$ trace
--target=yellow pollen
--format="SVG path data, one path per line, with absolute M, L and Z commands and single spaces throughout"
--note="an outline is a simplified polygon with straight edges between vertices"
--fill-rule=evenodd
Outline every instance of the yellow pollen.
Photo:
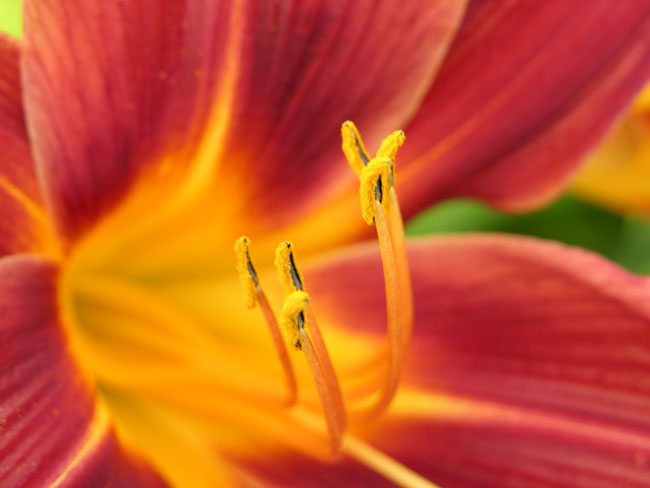
M 405 133 L 399 130 L 386 137 L 379 147 L 375 157 L 358 171 L 360 155 L 351 152 L 351 142 L 359 141 L 359 147 L 363 148 L 360 136 L 351 122 L 344 122 L 342 129 L 344 153 L 350 165 L 360 177 L 360 198 L 363 218 L 370 225 L 376 226 L 381 255 L 385 286 L 387 317 L 387 337 L 386 370 L 378 397 L 371 407 L 359 415 L 362 419 L 376 417 L 388 407 L 397 389 L 401 372 L 401 368 L 411 335 L 413 315 L 412 294 L 402 220 L 396 193 L 393 187 L 396 154 L 405 141 Z
M 257 303 L 263 313 L 266 322 L 284 373 L 287 390 L 286 406 L 292 406 L 297 400 L 297 384 L 294 371 L 274 313 L 262 288 L 250 258 L 249 248 L 250 240 L 246 236 L 242 236 L 235 242 L 235 251 L 237 259 L 237 268 L 248 308 L 254 308 Z
M 347 424 L 347 419 L 339 382 L 326 346 L 310 304 L 309 295 L 303 290 L 304 285 L 296 265 L 291 244 L 286 242 L 278 246 L 276 254 L 276 263 L 280 279 L 288 292 L 282 309 L 281 318 L 282 329 L 288 344 L 303 352 L 309 369 L 319 395 L 329 436 L 331 457 L 339 456 L 343 434 Z
M 282 308 L 280 319 L 280 325 L 288 345 L 297 349 L 301 349 L 300 330 L 304 328 L 305 320 L 305 311 L 306 307 L 309 302 L 309 296 L 306 292 L 300 291 L 295 291 L 288 295 Z
M 360 177 L 362 169 L 369 163 L 371 158 L 369 157 L 362 140 L 360 134 L 355 125 L 352 121 L 347 121 L 342 124 L 341 130 L 342 140 L 342 148 L 348 162 L 355 173 Z
M 384 157 L 389 158 L 393 163 L 398 151 L 405 142 L 405 133 L 401 130 L 397 130 L 383 140 L 377 152 L 376 157 L 379 158 Z
M 304 290 L 304 282 L 302 276 L 295 263 L 295 260 L 292 242 L 283 242 L 276 247 L 275 261 L 275 265 L 278 271 L 279 280 L 286 295 L 290 295 L 293 291 L 300 291 Z
M 375 202 L 379 202 L 383 208 L 385 213 L 388 213 L 390 201 L 389 194 L 391 187 L 392 164 L 390 159 L 386 158 L 374 158 L 363 168 L 360 178 L 360 192 L 362 215 L 368 225 L 373 225 L 375 221 L 376 211 L 376 206 Z
M 234 249 L 236 254 L 237 264 L 237 269 L 241 285 L 247 308 L 251 309 L 255 307 L 257 300 L 257 293 L 256 289 L 258 284 L 258 279 L 254 268 L 250 259 L 249 250 L 249 240 L 246 236 L 242 236 L 236 241 Z

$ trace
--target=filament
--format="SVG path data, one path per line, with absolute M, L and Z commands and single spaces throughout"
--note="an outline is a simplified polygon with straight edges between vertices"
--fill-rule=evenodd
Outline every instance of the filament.
M 282 310 L 281 323 L 287 342 L 303 352 L 307 361 L 310 372 L 314 380 L 324 414 L 330 442 L 330 454 L 334 457 L 339 456 L 342 437 L 347 425 L 347 419 L 340 385 L 329 354 L 313 311 L 309 303 L 310 299 L 304 288 L 304 282 L 297 266 L 291 242 L 284 242 L 277 247 L 275 263 L 279 274 L 279 278 L 287 295 Z
M 369 225 L 375 225 L 379 242 L 385 286 L 387 323 L 387 348 L 384 377 L 374 404 L 357 415 L 363 418 L 370 418 L 378 416 L 388 407 L 397 390 L 406 349 L 411 338 L 413 317 L 412 293 L 402 219 L 396 193 L 393 187 L 395 157 L 405 138 L 403 131 L 395 131 L 382 142 L 374 158 L 369 160 L 358 131 L 352 122 L 347 121 L 342 125 L 343 150 L 351 167 L 360 178 L 360 192 L 362 216 Z
M 399 327 L 402 347 L 405 349 L 409 344 L 412 332 L 413 320 L 414 313 L 413 308 L 413 299 L 411 279 L 408 261 L 403 222 L 397 196 L 395 190 L 391 187 L 390 194 L 390 211 L 388 217 L 388 225 L 395 258 L 398 284 L 400 309 L 398 317 L 399 321 Z
M 306 329 L 312 341 L 312 343 L 321 363 L 325 378 L 329 388 L 333 395 L 333 404 L 334 412 L 340 425 L 345 429 L 347 421 L 340 385 L 331 360 L 311 306 L 307 303 L 305 308 L 306 318 Z
M 297 399 L 297 384 L 295 374 L 291 362 L 276 319 L 274 314 L 263 290 L 258 285 L 257 290 L 257 298 L 259 306 L 263 313 L 277 354 L 284 372 L 285 381 L 287 392 L 287 397 L 285 402 L 285 406 L 289 407 L 295 404 Z
M 250 240 L 244 235 L 236 241 L 235 248 L 237 259 L 237 267 L 244 294 L 246 298 L 248 307 L 253 308 L 257 303 L 262 311 L 284 374 L 287 393 L 285 405 L 290 406 L 294 405 L 297 399 L 297 384 L 295 374 L 275 316 L 263 290 L 250 257 L 249 248 Z

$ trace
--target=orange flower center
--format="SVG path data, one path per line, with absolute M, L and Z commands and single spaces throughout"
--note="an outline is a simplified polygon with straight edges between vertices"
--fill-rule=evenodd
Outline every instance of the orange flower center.
M 368 157 L 356 128 L 348 121 L 342 128 L 344 151 L 361 182 L 362 217 L 377 227 L 385 276 L 387 311 L 387 339 L 384 347 L 371 338 L 343 333 L 325 319 L 326 333 L 321 333 L 290 244 L 279 245 L 276 261 L 285 298 L 279 322 L 269 303 L 282 303 L 281 292 L 269 276 L 269 260 L 263 260 L 259 276 L 250 258 L 247 238 L 237 243 L 238 266 L 249 306 L 259 304 L 262 314 L 251 313 L 243 308 L 231 260 L 218 257 L 231 256 L 232 236 L 214 223 L 230 221 L 226 211 L 215 207 L 214 195 L 202 195 L 193 199 L 161 201 L 143 189 L 96 228 L 74 250 L 62 273 L 60 299 L 74 352 L 111 413 L 122 441 L 147 457 L 165 476 L 177 485 L 200 486 L 208 480 L 221 480 L 224 472 L 215 460 L 215 451 L 236 459 L 289 447 L 323 458 L 336 457 L 341 450 L 355 450 L 358 445 L 343 438 L 348 423 L 374 418 L 387 408 L 396 391 L 412 322 L 411 293 L 401 217 L 393 184 L 394 155 L 404 139 L 400 131 L 385 139 L 375 158 Z M 285 435 L 300 425 L 300 437 Z M 273 284 L 268 290 L 262 290 L 261 282 Z

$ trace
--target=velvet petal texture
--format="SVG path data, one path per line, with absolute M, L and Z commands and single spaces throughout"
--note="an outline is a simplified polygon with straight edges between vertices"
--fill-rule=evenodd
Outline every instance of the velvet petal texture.
M 22 105 L 19 67 L 20 55 L 18 44 L 13 40 L 0 34 L 0 145 L 2 152 L 0 159 L 0 256 L 20 252 L 48 252 L 53 250 L 49 233 L 49 225 L 43 208 L 31 158 Z
M 118 445 L 107 413 L 76 366 L 70 355 L 70 345 L 63 332 L 58 316 L 55 285 L 58 271 L 54 264 L 38 258 L 15 256 L 0 259 L 0 309 L 3 318 L 0 324 L 0 343 L 3 351 L 0 364 L 0 485 L 13 487 L 140 486 L 163 487 L 162 481 L 139 460 L 129 455 Z
M 327 188 L 333 174 L 348 174 L 342 162 L 339 171 L 330 171 L 332 153 L 340 160 L 339 124 L 348 117 L 361 120 L 374 141 L 414 112 L 425 93 L 463 13 L 464 1 L 436 0 L 423 10 L 421 2 L 413 0 L 330 2 L 320 0 L 280 2 L 252 1 L 214 2 L 203 0 L 71 0 L 27 0 L 25 4 L 25 55 L 23 59 L 27 111 L 35 156 L 47 191 L 48 203 L 62 232 L 69 238 L 77 237 L 122 199 L 137 178 L 144 175 L 151 181 L 169 174 L 205 184 L 222 165 L 218 184 L 230 190 L 234 186 L 245 205 L 259 191 L 278 200 L 286 200 L 287 188 L 305 187 L 294 196 L 319 195 L 314 190 Z M 262 189 L 253 182 L 265 181 Z
M 630 274 L 590 253 L 560 245 L 524 238 L 489 236 L 420 239 L 408 245 L 415 293 L 415 329 L 399 394 L 384 420 L 359 432 L 367 441 L 420 474 L 444 486 L 554 486 L 591 487 L 647 486 L 650 481 L 650 422 L 647 414 L 650 404 L 650 280 Z M 304 269 L 317 314 L 357 334 L 383 335 L 382 281 L 378 254 L 373 248 L 361 246 L 312 270 Z
M 616 118 L 642 87 L 650 73 L 650 4 L 643 1 L 578 1 L 551 0 L 542 2 L 529 1 L 509 2 L 473 1 L 459 32 L 432 89 L 424 101 L 417 116 L 406 128 L 408 141 L 399 157 L 401 165 L 398 183 L 404 189 L 403 208 L 410 215 L 431 201 L 456 196 L 475 196 L 506 210 L 521 210 L 541 204 L 557 194 L 576 170 L 582 157 L 596 146 Z

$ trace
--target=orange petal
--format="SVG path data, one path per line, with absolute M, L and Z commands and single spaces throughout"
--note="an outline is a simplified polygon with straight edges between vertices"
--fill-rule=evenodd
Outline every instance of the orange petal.
M 604 137 L 610 126 L 631 101 L 650 75 L 650 4 L 638 2 L 550 0 L 540 4 L 524 2 L 474 2 L 435 82 L 415 119 L 405 129 L 408 140 L 398 159 L 404 166 L 398 172 L 406 214 L 411 214 L 434 201 L 455 196 L 468 196 L 482 199 L 502 209 L 519 211 L 539 205 L 556 196 L 576 170 L 582 157 Z
M 400 392 L 383 422 L 361 432 L 369 442 L 412 469 L 443 486 L 647 486 L 650 480 L 646 462 L 650 457 L 650 383 L 650 279 L 634 276 L 601 258 L 581 250 L 525 238 L 490 236 L 465 236 L 422 240 L 410 243 L 415 311 L 414 333 Z M 360 246 L 337 258 L 332 257 L 318 269 L 303 269 L 318 313 L 354 334 L 383 335 L 383 294 L 379 254 L 370 246 Z
M 27 0 L 25 6 L 25 55 L 23 61 L 27 112 L 35 153 L 52 210 L 63 234 L 74 240 L 126 195 L 140 177 L 148 180 L 148 186 L 162 200 L 177 192 L 179 177 L 194 191 L 216 179 L 216 187 L 211 189 L 231 215 L 239 211 L 260 217 L 260 226 L 303 212 L 322 201 L 338 178 L 351 179 L 340 152 L 339 126 L 349 116 L 358 121 L 372 144 L 412 114 L 428 88 L 461 17 L 465 1 L 436 0 L 423 9 L 420 0 L 392 0 L 378 4 L 367 0 L 343 4 L 321 1 L 271 3 L 261 0 L 216 3 L 200 0 L 131 0 L 127 2 L 91 0 Z M 157 190 L 159 177 L 175 184 Z M 154 202 L 145 206 L 149 214 Z
M 9 257 L 0 262 L 0 309 L 2 313 L 0 324 L 3 352 L 0 358 L 0 485 L 5 486 L 163 486 L 162 481 L 138 459 L 122 450 L 116 441 L 109 416 L 70 356 L 70 346 L 59 322 L 56 298 L 57 267 L 48 261 L 26 257 Z
M 16 40 L 0 35 L 0 146 L 2 150 L 0 161 L 0 256 L 21 252 L 54 252 L 53 245 L 49 229 L 48 219 L 41 205 L 41 198 L 31 158 L 23 111 L 19 66 L 20 50 Z

